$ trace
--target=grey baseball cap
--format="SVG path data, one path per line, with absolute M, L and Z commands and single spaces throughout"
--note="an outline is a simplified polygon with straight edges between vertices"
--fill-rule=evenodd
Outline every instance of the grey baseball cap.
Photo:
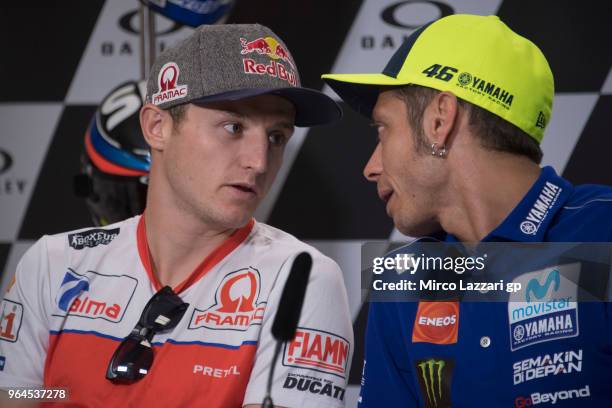
M 325 124 L 340 119 L 342 115 L 341 109 L 333 99 L 316 90 L 301 87 L 298 70 L 291 54 L 282 40 L 267 27 L 257 24 L 228 24 L 226 25 L 202 25 L 188 38 L 165 50 L 156 60 L 151 69 L 147 85 L 146 103 L 151 103 L 165 109 L 187 103 L 203 104 L 221 101 L 232 101 L 265 94 L 277 95 L 285 98 L 294 104 L 296 111 L 295 126 L 309 126 Z

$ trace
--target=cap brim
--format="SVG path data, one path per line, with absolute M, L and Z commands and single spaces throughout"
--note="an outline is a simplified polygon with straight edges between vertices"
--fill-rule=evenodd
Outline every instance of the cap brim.
M 357 112 L 367 117 L 371 117 L 375 105 L 381 88 L 407 85 L 407 83 L 390 76 L 379 73 L 371 74 L 330 74 L 322 75 L 322 79 L 339 95 L 341 99 Z
M 328 124 L 341 119 L 342 115 L 342 111 L 339 105 L 330 97 L 319 91 L 307 88 L 295 87 L 289 87 L 287 88 L 273 88 L 268 89 L 264 88 L 246 89 L 231 91 L 192 100 L 191 102 L 197 104 L 204 104 L 213 102 L 228 101 L 235 101 L 251 97 L 263 95 L 277 95 L 286 99 L 294 104 L 296 111 L 295 126 L 302 127 L 307 127 Z

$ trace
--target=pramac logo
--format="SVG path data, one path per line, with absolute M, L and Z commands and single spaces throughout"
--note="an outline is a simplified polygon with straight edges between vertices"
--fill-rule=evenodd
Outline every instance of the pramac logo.
M 158 79 L 159 91 L 152 96 L 152 103 L 156 105 L 167 102 L 186 97 L 188 89 L 187 85 L 177 85 L 177 83 L 180 71 L 178 65 L 173 62 L 168 62 L 159 70 Z
M 202 327 L 219 330 L 232 330 L 245 331 L 252 325 L 261 324 L 265 308 L 265 302 L 258 302 L 260 291 L 260 274 L 255 268 L 244 268 L 230 273 L 225 276 L 216 291 L 215 298 L 215 304 L 206 310 L 194 309 L 189 328 L 194 329 Z

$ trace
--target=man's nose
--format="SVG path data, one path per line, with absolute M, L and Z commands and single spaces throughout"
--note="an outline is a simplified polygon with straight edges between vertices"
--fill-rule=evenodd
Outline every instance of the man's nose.
M 379 142 L 376 147 L 369 160 L 364 168 L 363 174 L 365 178 L 369 181 L 373 182 L 377 182 L 383 170 L 381 156 L 381 147 Z
M 253 170 L 256 173 L 261 174 L 266 172 L 268 166 L 269 144 L 267 133 L 262 129 L 253 130 L 253 132 L 249 137 L 245 138 L 245 142 L 242 149 L 242 154 L 241 163 L 243 167 Z

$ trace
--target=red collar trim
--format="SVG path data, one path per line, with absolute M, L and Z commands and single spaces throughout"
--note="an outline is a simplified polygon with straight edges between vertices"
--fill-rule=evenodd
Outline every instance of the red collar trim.
M 247 237 L 250 233 L 254 225 L 254 219 L 251 219 L 245 226 L 237 230 L 208 255 L 184 281 L 179 284 L 173 289 L 175 293 L 179 293 L 198 281 L 210 270 L 241 244 Z M 150 253 L 146 236 L 146 228 L 143 214 L 139 221 L 137 229 L 137 245 L 140 258 L 150 280 L 153 284 L 156 290 L 160 290 L 162 286 L 153 272 Z

